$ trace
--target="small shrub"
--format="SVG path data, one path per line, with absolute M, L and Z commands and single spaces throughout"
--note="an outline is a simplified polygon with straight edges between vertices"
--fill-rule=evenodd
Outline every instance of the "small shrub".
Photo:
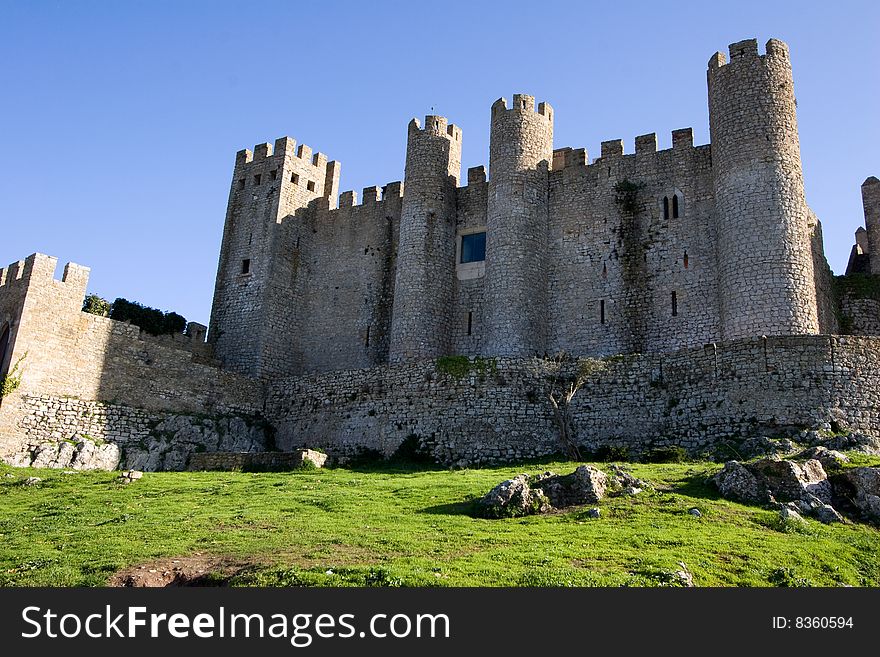
M 129 301 L 123 298 L 118 298 L 111 304 L 109 318 L 119 321 L 128 321 L 151 335 L 174 334 L 182 334 L 186 327 L 186 319 L 182 316 L 173 312 L 165 313 L 158 309 L 147 307 L 139 303 Z
M 90 294 L 85 297 L 82 309 L 83 312 L 99 316 L 106 317 L 110 315 L 111 304 L 105 299 L 95 294 Z
M 629 461 L 629 448 L 625 446 L 621 446 L 603 445 L 596 450 L 596 459 L 603 462 L 624 461 Z
M 669 446 L 665 447 L 660 447 L 652 449 L 646 456 L 645 461 L 652 463 L 681 463 L 686 461 L 688 456 L 687 451 L 683 448 L 679 446 Z
M 16 362 L 6 375 L 0 378 L 0 398 L 7 396 L 19 388 L 22 381 L 22 373 L 19 368 L 21 364 L 27 356 L 27 351 Z
M 436 361 L 436 368 L 439 373 L 445 374 L 457 379 L 461 379 L 465 377 L 470 373 L 471 365 L 470 361 L 468 357 L 459 355 L 460 356 L 447 356 L 439 357 Z

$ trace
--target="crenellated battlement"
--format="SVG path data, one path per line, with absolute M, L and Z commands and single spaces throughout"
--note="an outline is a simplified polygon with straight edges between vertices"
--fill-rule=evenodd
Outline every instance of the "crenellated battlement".
M 310 166 L 323 174 L 328 164 L 328 157 L 322 152 L 313 152 L 310 146 L 301 143 L 298 147 L 295 139 L 286 136 L 276 139 L 274 145 L 268 142 L 255 145 L 254 150 L 244 149 L 237 152 L 235 162 L 236 168 L 258 165 L 262 167 L 268 162 L 274 164 L 281 162 L 286 158 L 295 158 L 301 161 L 301 165 Z
M 717 52 L 710 58 L 708 66 L 709 70 L 719 68 L 742 61 L 761 59 L 765 57 L 777 58 L 789 60 L 789 47 L 783 42 L 776 39 L 769 39 L 765 46 L 765 55 L 759 55 L 757 39 L 748 39 L 730 44 L 728 49 L 729 59 L 721 52 Z
M 601 160 L 606 161 L 614 158 L 666 154 L 670 152 L 684 152 L 707 146 L 694 146 L 693 133 L 693 128 L 674 129 L 671 134 L 672 147 L 667 149 L 658 149 L 658 139 L 656 133 L 652 133 L 636 136 L 634 140 L 634 153 L 626 153 L 623 139 L 608 140 L 601 142 L 600 155 L 594 162 Z M 552 169 L 556 171 L 573 166 L 587 166 L 591 164 L 586 149 L 574 149 L 568 147 L 553 150 L 553 162 Z
M 514 94 L 512 104 L 508 109 L 506 98 L 502 97 L 495 101 L 492 106 L 491 111 L 493 119 L 507 114 L 518 113 L 537 113 L 552 122 L 552 108 L 550 104 L 545 102 L 538 103 L 536 111 L 535 101 L 535 97 L 527 94 Z
M 57 267 L 58 259 L 41 253 L 35 253 L 25 259 L 12 263 L 5 268 L 0 268 L 0 287 L 9 288 L 20 285 L 65 285 L 69 287 L 72 293 L 85 292 L 91 269 L 74 263 L 66 263 L 61 281 L 54 278 Z
M 425 115 L 424 128 L 418 118 L 413 118 L 408 125 L 408 131 L 410 135 L 417 133 L 422 133 L 427 136 L 445 137 L 453 141 L 461 142 L 462 134 L 461 128 L 453 124 L 449 124 L 446 117 L 435 115 Z
M 338 200 L 338 207 L 334 208 L 330 208 L 325 204 L 316 206 L 320 210 L 328 210 L 333 211 L 347 208 L 368 206 L 381 204 L 387 201 L 402 198 L 404 185 L 401 181 L 396 181 L 388 183 L 384 186 L 370 186 L 362 189 L 360 204 L 358 201 L 358 193 L 354 190 L 348 190 L 341 193 Z

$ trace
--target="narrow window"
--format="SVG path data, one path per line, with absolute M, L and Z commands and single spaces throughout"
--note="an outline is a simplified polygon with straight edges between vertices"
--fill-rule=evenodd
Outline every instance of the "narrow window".
M 468 336 L 472 335 L 472 312 L 468 312 L 467 321 L 467 334 Z
M 242 262 L 241 273 L 244 274 L 249 274 L 250 272 L 250 259 L 243 259 Z
M 672 197 L 672 218 L 679 218 L 679 199 L 677 194 Z
M 672 316 L 677 316 L 678 312 L 677 298 L 677 294 L 674 290 L 671 294 Z
M 299 182 L 300 178 L 298 174 L 294 173 L 291 176 L 291 182 L 295 185 L 299 185 Z
M 605 300 L 600 300 L 600 322 L 601 324 L 605 324 Z
M 603 279 L 607 278 L 607 264 L 603 262 L 602 275 L 602 277 Z
M 261 174 L 255 174 L 253 179 L 255 187 L 261 184 Z
M 689 257 L 687 251 L 685 251 L 683 257 L 683 264 L 685 269 L 689 269 Z
M 308 181 L 306 186 L 308 191 L 314 192 L 316 187 L 315 182 L 313 181 Z
M 238 180 L 238 187 L 239 189 L 243 189 L 245 188 L 245 184 L 246 182 L 244 178 L 242 178 Z
M 0 374 L 2 374 L 4 370 L 4 365 L 8 349 L 10 334 L 10 329 L 9 324 L 5 324 L 0 332 Z
M 461 250 L 460 263 L 463 264 L 473 262 L 485 261 L 486 239 L 486 232 L 481 232 L 461 236 Z
M 668 221 L 669 217 L 669 199 L 666 195 L 663 199 L 663 219 Z
M 370 344 L 370 333 L 371 327 L 372 326 L 368 325 L 366 331 L 364 346 L 369 348 Z
M 271 180 L 275 181 L 276 179 L 277 181 L 277 170 L 272 170 L 270 173 Z

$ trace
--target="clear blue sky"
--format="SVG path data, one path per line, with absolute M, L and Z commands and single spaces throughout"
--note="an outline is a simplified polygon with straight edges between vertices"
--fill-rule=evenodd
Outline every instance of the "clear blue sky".
M 402 179 L 407 121 L 435 111 L 463 128 L 463 168 L 487 163 L 489 108 L 494 99 L 523 91 L 555 106 L 556 146 L 586 147 L 594 158 L 603 139 L 623 138 L 630 153 L 635 135 L 657 131 L 661 148 L 670 146 L 670 130 L 692 125 L 697 143 L 709 142 L 705 73 L 710 54 L 739 39 L 777 37 L 789 43 L 792 53 L 808 201 L 824 223 L 826 251 L 834 271 L 843 271 L 855 228 L 863 222 L 859 186 L 868 175 L 880 175 L 880 72 L 880 4 L 873 2 L 527 2 L 201 2 L 0 1 L 0 255 L 2 265 L 39 251 L 93 267 L 90 290 L 110 299 L 121 296 L 207 323 L 235 151 L 287 134 L 342 163 L 342 191 Z

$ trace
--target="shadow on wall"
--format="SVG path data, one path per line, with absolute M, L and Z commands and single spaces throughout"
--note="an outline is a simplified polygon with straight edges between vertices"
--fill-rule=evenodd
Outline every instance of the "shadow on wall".
M 152 336 L 129 324 L 82 312 L 89 274 L 88 268 L 68 263 L 61 280 L 54 279 L 57 259 L 38 253 L 0 272 L 0 320 L 10 327 L 5 363 L 22 361 L 21 387 L 5 397 L 0 408 L 0 458 L 11 465 L 84 469 L 112 469 L 120 467 L 148 470 L 177 470 L 185 468 L 190 454 L 201 451 L 265 451 L 271 444 L 271 430 L 261 416 L 262 394 L 260 382 L 219 370 L 211 358 L 202 329 L 191 327 L 190 335 Z

